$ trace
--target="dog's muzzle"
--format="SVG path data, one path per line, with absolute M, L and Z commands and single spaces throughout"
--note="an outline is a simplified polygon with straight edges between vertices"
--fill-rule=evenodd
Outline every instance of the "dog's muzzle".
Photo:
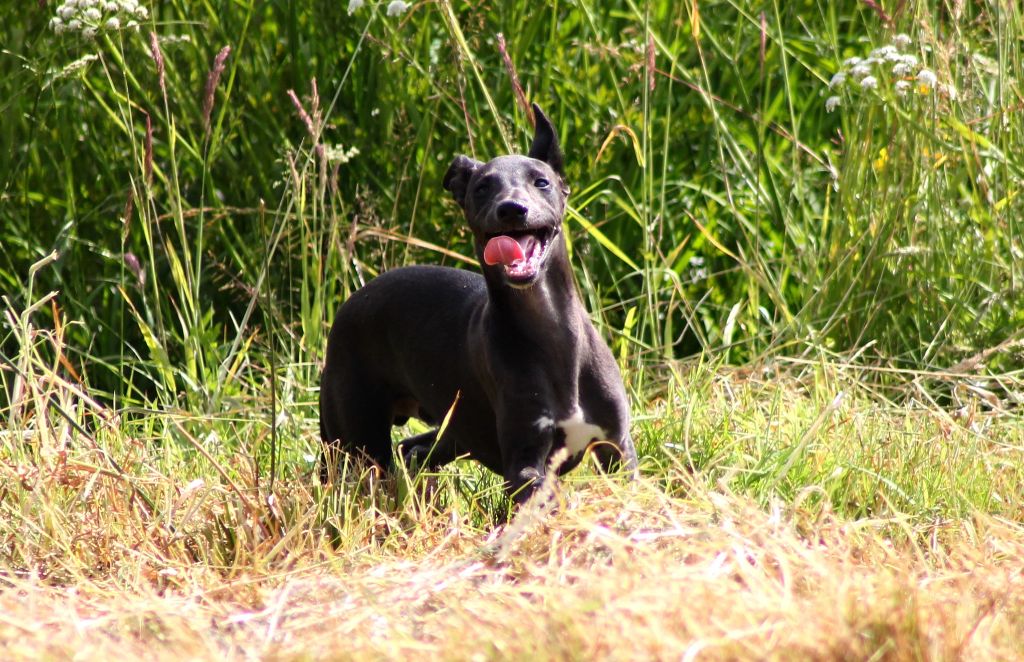
M 512 285 L 527 285 L 538 276 L 557 231 L 552 227 L 519 230 L 489 235 L 484 248 L 484 262 L 489 265 L 503 265 L 506 277 Z

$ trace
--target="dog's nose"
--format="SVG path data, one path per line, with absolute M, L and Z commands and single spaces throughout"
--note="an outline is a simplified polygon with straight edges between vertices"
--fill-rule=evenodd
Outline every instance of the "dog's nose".
M 526 219 L 529 209 L 525 204 L 514 200 L 507 200 L 499 203 L 496 211 L 498 220 L 504 222 L 520 222 Z

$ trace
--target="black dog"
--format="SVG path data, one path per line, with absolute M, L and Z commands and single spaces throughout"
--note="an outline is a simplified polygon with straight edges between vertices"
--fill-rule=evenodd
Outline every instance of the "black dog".
M 568 191 L 562 179 L 562 153 L 549 118 L 535 105 L 536 130 L 528 156 L 508 155 L 483 163 L 458 155 L 443 182 L 465 212 L 484 274 L 427 265 L 400 268 L 384 273 L 356 292 L 340 307 L 330 334 L 320 396 L 320 422 L 324 451 L 320 478 L 326 482 L 334 450 L 361 451 L 386 470 L 392 465 L 391 426 L 403 424 L 411 415 L 436 426 L 451 411 L 451 417 L 439 440 L 436 430 L 400 442 L 403 457 L 436 468 L 465 453 L 503 476 L 516 501 L 523 502 L 540 485 L 553 452 L 565 446 L 569 456 L 559 469 L 560 474 L 577 466 L 591 442 L 600 462 L 610 469 L 620 460 L 635 474 L 636 453 L 629 434 L 629 409 L 619 370 L 608 347 L 596 332 L 578 296 L 561 229 Z

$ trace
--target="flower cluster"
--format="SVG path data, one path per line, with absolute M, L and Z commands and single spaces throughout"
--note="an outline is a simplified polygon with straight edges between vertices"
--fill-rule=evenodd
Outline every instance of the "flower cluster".
M 828 86 L 830 91 L 839 91 L 844 86 L 856 86 L 865 91 L 878 90 L 882 82 L 891 83 L 892 89 L 898 97 L 905 97 L 912 89 L 921 94 L 928 94 L 940 89 L 948 97 L 955 98 L 955 89 L 951 85 L 939 86 L 936 74 L 931 70 L 922 66 L 917 56 L 906 51 L 913 41 L 907 34 L 897 34 L 890 44 L 874 49 L 867 58 L 853 57 L 849 58 L 842 63 L 842 68 L 832 76 Z M 833 112 L 842 102 L 842 97 L 836 93 L 825 100 L 825 108 L 827 112 Z
M 343 145 L 325 145 L 324 156 L 329 163 L 346 164 L 360 152 L 356 147 L 352 147 L 345 149 Z
M 148 10 L 135 0 L 66 0 L 56 8 L 56 15 L 50 21 L 50 26 L 56 34 L 69 33 L 79 33 L 86 38 L 93 38 L 101 31 L 113 32 L 123 29 L 139 29 L 139 21 L 148 19 Z
M 411 7 L 410 3 L 400 0 L 392 0 L 386 7 L 387 16 L 392 17 L 401 15 Z M 350 0 L 348 4 L 347 11 L 349 15 L 353 14 L 365 5 L 365 0 Z

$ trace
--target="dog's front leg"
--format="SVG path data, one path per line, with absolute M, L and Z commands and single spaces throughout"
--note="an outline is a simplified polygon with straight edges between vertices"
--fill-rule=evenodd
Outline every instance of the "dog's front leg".
M 409 438 L 399 442 L 399 451 L 407 467 L 415 467 L 419 469 L 434 470 L 452 461 L 456 458 L 455 446 L 451 436 L 442 434 L 439 440 L 438 435 L 438 430 L 434 429 L 428 432 Z
M 548 460 L 554 441 L 554 428 L 550 425 L 544 425 L 545 415 L 535 404 L 527 402 L 509 403 L 498 416 L 498 431 L 506 489 L 518 505 L 525 503 L 541 485 L 548 471 Z

